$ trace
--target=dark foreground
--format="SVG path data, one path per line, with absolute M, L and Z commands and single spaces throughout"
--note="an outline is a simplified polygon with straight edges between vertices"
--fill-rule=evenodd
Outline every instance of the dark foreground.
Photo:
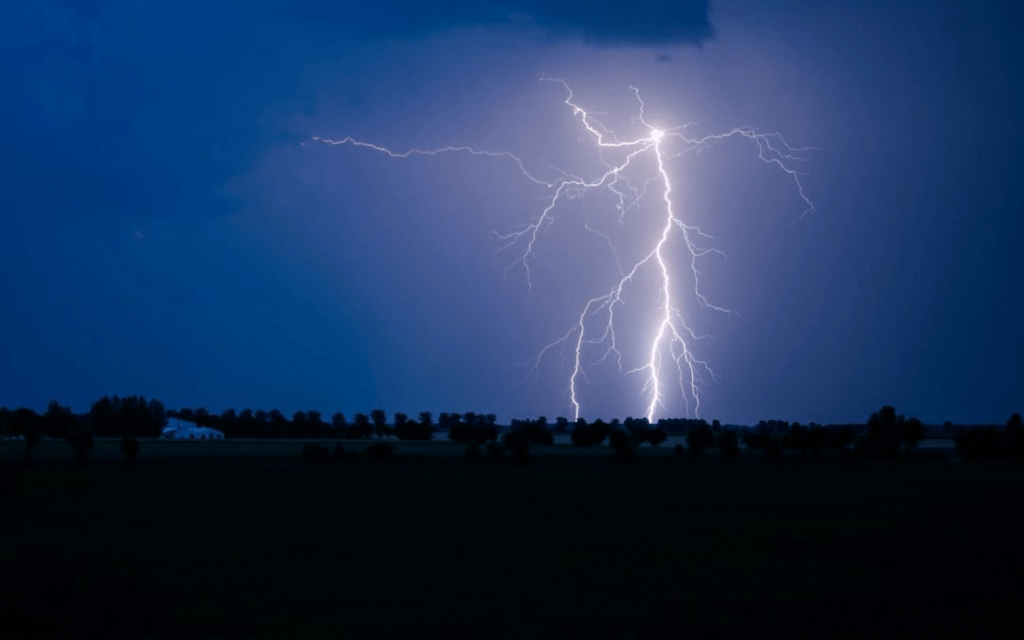
M 130 472 L 114 464 L 73 471 L 65 465 L 15 472 L 15 496 L 0 500 L 0 638 L 575 638 L 852 637 L 965 633 L 990 637 L 1019 637 L 1024 559 L 1024 467 L 1000 464 L 739 462 L 649 460 L 627 465 L 541 461 L 529 468 L 452 460 L 404 463 L 356 461 L 342 467 L 269 466 L 213 461 L 141 465 Z

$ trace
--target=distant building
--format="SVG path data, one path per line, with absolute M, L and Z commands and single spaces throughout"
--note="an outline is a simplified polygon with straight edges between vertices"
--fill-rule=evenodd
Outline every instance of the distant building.
M 199 426 L 192 422 L 176 418 L 170 418 L 167 425 L 161 432 L 161 438 L 168 439 L 224 439 L 224 433 L 218 430 L 212 428 Z

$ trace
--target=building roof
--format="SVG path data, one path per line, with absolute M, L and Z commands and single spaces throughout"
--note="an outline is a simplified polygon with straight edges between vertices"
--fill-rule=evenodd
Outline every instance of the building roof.
M 224 438 L 224 433 L 218 430 L 208 427 L 202 427 L 190 421 L 172 418 L 161 432 L 161 437 L 177 439 L 220 439 Z

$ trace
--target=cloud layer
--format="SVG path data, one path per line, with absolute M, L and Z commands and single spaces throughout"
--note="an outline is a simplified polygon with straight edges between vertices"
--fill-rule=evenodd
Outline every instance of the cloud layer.
M 700 44 L 712 36 L 713 29 L 709 21 L 709 2 L 705 0 L 641 0 L 629 3 L 609 0 L 568 0 L 557 2 L 545 0 L 510 0 L 494 2 L 479 2 L 468 0 L 446 0 L 430 2 L 410 2 L 406 0 L 387 0 L 358 8 L 347 4 L 322 0 L 289 5 L 287 12 L 301 19 L 323 21 L 371 37 L 392 37 L 413 38 L 460 27 L 487 26 L 538 31 L 554 39 L 582 39 L 585 43 L 600 46 L 655 46 L 679 44 Z

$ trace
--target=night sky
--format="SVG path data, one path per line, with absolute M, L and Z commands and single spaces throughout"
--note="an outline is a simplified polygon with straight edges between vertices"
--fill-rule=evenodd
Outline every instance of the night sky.
M 885 403 L 927 422 L 1000 423 L 1024 406 L 1024 124 L 1024 39 L 1015 2 L 604 1 L 410 2 L 246 1 L 157 3 L 37 0 L 0 7 L 0 239 L 0 406 L 43 408 L 53 398 L 83 412 L 101 395 L 143 394 L 177 407 L 342 411 L 477 411 L 509 418 L 572 415 L 567 382 L 573 362 L 567 349 L 552 349 L 531 373 L 530 358 L 571 329 L 585 300 L 604 293 L 617 266 L 606 239 L 585 229 L 617 215 L 607 190 L 568 200 L 541 235 L 530 262 L 532 286 L 498 238 L 536 219 L 549 192 L 526 179 L 509 159 L 455 153 L 397 159 L 369 149 L 310 142 L 350 136 L 398 151 L 454 146 L 513 153 L 538 175 L 599 173 L 599 158 L 554 77 L 567 82 L 577 103 L 622 136 L 642 131 L 633 86 L 640 90 L 646 122 L 707 134 L 742 126 L 779 133 L 794 147 L 814 147 L 795 167 L 815 211 L 808 215 L 789 175 L 758 160 L 757 147 L 741 137 L 669 159 L 675 215 L 715 238 L 709 244 L 724 252 L 699 259 L 703 294 L 731 315 L 703 309 L 679 286 L 680 311 L 703 338 L 692 347 L 718 378 L 702 387 L 700 416 L 743 425 L 763 419 L 860 423 Z M 592 351 L 581 384 L 583 417 L 644 416 L 643 376 L 622 374 Z M 647 241 L 659 183 L 614 237 L 625 260 Z M 619 329 L 624 345 L 651 327 L 641 312 Z M 676 394 L 657 413 L 660 418 L 694 413 Z M 658 300 L 640 286 L 631 299 Z M 687 262 L 672 267 L 684 283 Z M 624 353 L 623 370 L 641 364 Z

